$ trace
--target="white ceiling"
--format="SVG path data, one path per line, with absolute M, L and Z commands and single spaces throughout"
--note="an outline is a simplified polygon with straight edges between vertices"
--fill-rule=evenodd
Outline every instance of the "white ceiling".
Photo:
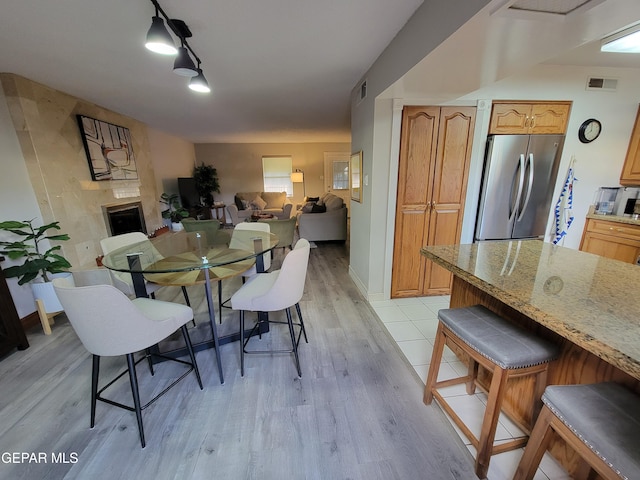
M 202 61 L 202 68 L 213 92 L 208 95 L 198 95 L 187 88 L 188 80 L 173 73 L 173 59 L 148 52 L 143 45 L 155 9 L 149 0 L 3 0 L 0 6 L 0 71 L 17 74 L 142 121 L 152 127 L 196 142 L 293 141 L 350 141 L 350 91 L 417 8 L 423 0 L 232 0 L 159 0 L 168 16 L 184 20 L 194 35 L 188 42 Z
M 188 41 L 202 61 L 202 68 L 213 90 L 209 95 L 194 94 L 186 86 L 188 80 L 172 73 L 173 60 L 147 51 L 142 44 L 155 9 L 149 0 L 65 0 L 61 2 L 34 0 L 4 0 L 0 9 L 0 71 L 15 73 L 141 121 L 153 128 L 197 142 L 350 142 L 350 91 L 419 6 L 423 0 L 232 0 L 160 0 L 167 15 L 184 20 L 194 34 Z M 599 53 L 599 38 L 640 20 L 639 0 L 591 0 L 588 11 L 575 13 L 563 18 L 527 13 L 508 14 L 504 11 L 514 0 L 493 0 L 485 10 L 446 41 L 399 82 L 412 96 L 451 99 L 504 77 L 525 64 L 546 63 L 640 68 L 640 56 Z M 578 0 L 517 0 L 525 4 L 583 3 Z
M 593 67 L 593 74 L 598 75 L 603 68 L 640 68 L 640 55 L 604 53 L 600 51 L 601 39 L 619 30 L 640 22 L 640 0 L 591 0 L 580 9 L 565 16 L 510 10 L 509 6 L 514 1 L 494 0 L 382 94 L 387 97 L 420 99 L 425 102 L 444 102 L 456 99 L 541 63 L 568 66 L 582 66 Z M 575 3 L 581 0 L 526 0 L 530 3 L 557 5 Z

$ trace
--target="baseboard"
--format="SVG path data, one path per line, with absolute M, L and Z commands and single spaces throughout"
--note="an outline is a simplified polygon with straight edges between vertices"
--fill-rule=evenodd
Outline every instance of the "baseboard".
M 362 295 L 366 298 L 368 297 L 367 292 L 366 286 L 365 285 L 360 279 L 352 268 L 350 264 L 349 267 L 349 275 Z
M 381 293 L 373 293 L 369 295 L 368 294 L 367 300 L 368 298 L 368 302 L 389 300 L 390 299 L 386 297 L 384 293 L 380 292 Z

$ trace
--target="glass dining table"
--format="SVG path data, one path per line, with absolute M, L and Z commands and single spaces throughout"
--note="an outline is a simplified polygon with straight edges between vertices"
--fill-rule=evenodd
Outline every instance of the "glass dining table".
M 214 347 L 221 383 L 225 383 L 219 349 L 221 344 L 239 340 L 241 332 L 235 331 L 219 337 L 212 294 L 211 283 L 242 274 L 255 264 L 257 273 L 264 272 L 263 255 L 275 248 L 278 242 L 277 235 L 261 231 L 245 230 L 221 231 L 212 239 L 203 232 L 172 232 L 115 250 L 104 256 L 101 263 L 111 271 L 131 274 L 136 297 L 147 297 L 146 281 L 168 286 L 181 286 L 204 285 L 207 304 L 210 336 L 204 335 L 192 342 L 196 351 Z M 181 356 L 186 353 L 186 349 L 169 347 L 161 352 L 165 355 Z

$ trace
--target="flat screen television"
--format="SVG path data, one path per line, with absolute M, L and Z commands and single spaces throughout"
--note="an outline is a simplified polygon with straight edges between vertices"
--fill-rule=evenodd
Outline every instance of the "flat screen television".
M 181 201 L 183 207 L 187 209 L 193 208 L 201 205 L 200 197 L 196 189 L 195 182 L 195 178 L 178 178 L 178 188 Z

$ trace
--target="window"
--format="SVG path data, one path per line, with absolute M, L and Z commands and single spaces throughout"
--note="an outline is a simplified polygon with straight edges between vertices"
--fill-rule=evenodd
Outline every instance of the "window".
M 345 190 L 349 189 L 349 161 L 333 161 L 333 175 L 332 188 L 335 190 Z
M 285 157 L 262 157 L 263 169 L 264 192 L 286 192 L 288 197 L 293 195 L 293 185 L 291 180 L 292 166 L 292 158 L 289 156 Z

